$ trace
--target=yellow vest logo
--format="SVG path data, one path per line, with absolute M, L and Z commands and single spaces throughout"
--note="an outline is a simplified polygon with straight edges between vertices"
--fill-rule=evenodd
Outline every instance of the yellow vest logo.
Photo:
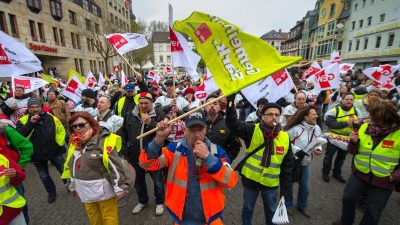
M 394 141 L 388 140 L 383 140 L 382 145 L 383 148 L 389 148 L 393 149 L 394 145 Z

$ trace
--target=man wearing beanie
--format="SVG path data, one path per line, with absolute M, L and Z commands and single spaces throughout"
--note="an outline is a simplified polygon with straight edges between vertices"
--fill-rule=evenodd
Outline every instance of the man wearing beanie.
M 91 89 L 84 89 L 81 93 L 81 104 L 77 105 L 74 110 L 74 112 L 78 112 L 85 111 L 92 115 L 93 117 L 97 116 L 98 113 L 96 109 L 97 105 L 96 97 L 95 92 Z
M 17 123 L 17 131 L 30 140 L 33 146 L 33 153 L 31 156 L 31 161 L 35 167 L 48 194 L 48 203 L 53 203 L 56 199 L 56 187 L 49 174 L 48 165 L 49 160 L 57 169 L 61 174 L 63 171 L 63 167 L 65 160 L 62 155 L 65 151 L 65 139 L 66 133 L 63 124 L 54 116 L 43 111 L 41 100 L 35 97 L 31 97 L 27 102 L 29 114 L 22 117 Z
M 254 122 L 259 123 L 261 119 L 261 111 L 265 105 L 269 102 L 266 98 L 260 98 L 257 102 L 257 110 L 249 114 L 245 121 L 248 122 Z
M 234 134 L 244 140 L 246 147 L 246 156 L 238 165 L 237 169 L 241 175 L 244 189 L 243 197 L 244 201 L 242 209 L 242 224 L 247 225 L 251 224 L 254 206 L 260 192 L 263 199 L 264 206 L 265 224 L 272 225 L 272 220 L 275 210 L 277 195 L 279 186 L 281 195 L 285 193 L 290 183 L 292 174 L 293 156 L 291 148 L 290 139 L 288 133 L 282 131 L 279 121 L 282 111 L 281 107 L 275 103 L 266 103 L 261 112 L 261 119 L 259 123 L 248 123 L 238 120 L 234 103 L 235 96 L 232 95 L 228 97 L 228 105 L 226 113 L 226 125 Z

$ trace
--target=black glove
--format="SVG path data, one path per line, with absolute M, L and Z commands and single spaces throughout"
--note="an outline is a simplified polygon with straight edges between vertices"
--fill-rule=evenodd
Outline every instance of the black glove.
M 299 151 L 295 153 L 297 154 L 295 154 L 298 158 L 302 158 L 306 156 L 307 154 L 307 156 L 310 154 L 308 154 L 302 150 Z

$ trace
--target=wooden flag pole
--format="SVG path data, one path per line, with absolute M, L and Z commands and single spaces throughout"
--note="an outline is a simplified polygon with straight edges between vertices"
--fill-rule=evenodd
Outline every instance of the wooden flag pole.
M 207 106 L 212 104 L 217 101 L 221 100 L 226 95 L 222 95 L 208 102 L 193 109 L 173 119 L 168 122 L 168 125 L 172 125 L 173 124 L 177 121 L 188 116 L 193 113 L 200 110 L 201 109 L 205 108 Z M 158 127 L 155 128 L 147 132 L 136 137 L 138 140 L 151 134 L 157 131 L 158 129 Z

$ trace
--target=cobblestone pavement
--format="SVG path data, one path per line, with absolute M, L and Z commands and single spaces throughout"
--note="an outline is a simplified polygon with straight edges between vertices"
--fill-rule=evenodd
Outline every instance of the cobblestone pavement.
M 25 182 L 26 194 L 29 205 L 29 212 L 32 225 L 84 225 L 89 224 L 85 211 L 78 198 L 73 198 L 64 188 L 58 173 L 54 167 L 50 165 L 50 172 L 56 183 L 58 190 L 57 202 L 50 204 L 47 203 L 47 195 L 40 181 L 37 173 L 32 165 L 27 165 L 27 178 Z M 333 179 L 328 183 L 323 182 L 321 178 L 321 173 L 322 157 L 318 157 L 312 162 L 310 191 L 309 200 L 309 212 L 312 217 L 308 219 L 297 213 L 292 217 L 289 217 L 291 224 L 309 225 L 310 224 L 327 225 L 337 220 L 340 216 L 342 192 L 344 185 Z M 119 220 L 121 225 L 157 225 L 172 224 L 171 219 L 166 211 L 163 216 L 155 217 L 155 206 L 154 197 L 150 191 L 150 200 L 149 204 L 140 214 L 136 215 L 130 213 L 137 201 L 137 197 L 133 189 L 130 194 L 128 204 L 121 208 L 119 214 Z M 231 190 L 226 190 L 226 208 L 224 212 L 224 218 L 225 224 L 230 225 L 241 224 L 242 190 L 242 186 L 239 181 L 237 186 Z M 380 220 L 382 225 L 391 225 L 400 224 L 400 218 L 397 214 L 400 207 L 400 193 L 393 192 Z M 259 197 L 254 211 L 253 222 L 254 225 L 260 225 L 264 224 L 264 217 L 261 198 Z M 344 166 L 344 175 L 347 179 L 350 173 L 350 164 L 351 158 L 349 155 Z M 358 224 L 362 215 L 360 210 L 357 210 L 356 224 Z M 151 180 L 148 181 L 149 189 L 152 190 Z M 297 189 L 295 184 L 295 193 L 297 193 Z

